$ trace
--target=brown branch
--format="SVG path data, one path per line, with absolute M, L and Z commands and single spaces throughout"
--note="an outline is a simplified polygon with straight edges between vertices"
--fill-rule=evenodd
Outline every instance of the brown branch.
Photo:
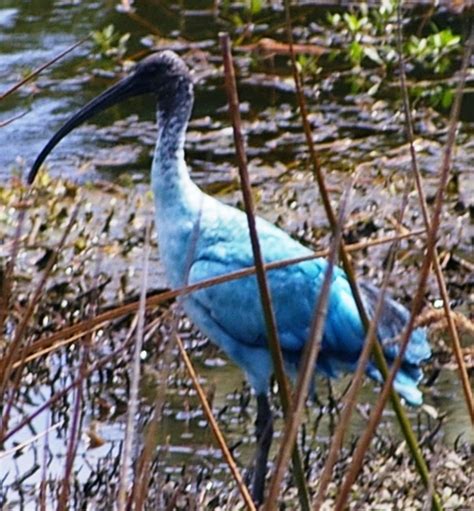
M 209 425 L 229 467 L 241 494 L 248 509 L 252 511 L 256 510 L 254 503 L 235 462 L 224 438 L 214 417 L 210 406 L 201 385 L 200 385 L 198 376 L 189 358 L 182 342 L 178 334 L 176 332 L 175 339 L 189 375 L 192 381 Z
M 316 180 L 319 188 L 326 214 L 333 232 L 336 230 L 335 216 L 331 205 L 323 173 L 314 146 L 311 128 L 308 119 L 305 99 L 294 53 L 292 51 L 291 56 L 293 73 L 304 131 Z M 426 485 L 428 485 L 429 477 L 429 470 L 420 450 L 416 437 L 413 431 L 409 420 L 401 404 L 399 396 L 393 389 L 389 389 L 391 401 L 403 434 L 415 460 L 417 469 Z M 341 241 L 340 252 L 340 257 L 350 285 L 353 297 L 366 332 L 370 329 L 370 324 L 356 281 L 356 276 L 344 243 Z M 383 377 L 387 378 L 388 368 L 380 343 L 376 341 L 373 345 L 373 353 L 376 364 Z M 288 39 L 291 47 L 293 43 L 289 0 L 285 0 L 285 7 Z
M 27 347 L 25 362 L 34 360 L 64 345 L 75 341 L 90 331 L 100 328 L 105 324 L 128 314 L 136 312 L 139 302 L 135 301 L 128 304 L 113 308 L 94 317 L 64 328 L 48 337 L 39 340 Z M 255 266 L 247 268 L 202 281 L 195 284 L 174 290 L 158 293 L 147 298 L 147 305 L 148 309 L 175 298 L 186 295 L 202 289 L 255 274 Z M 423 234 L 425 230 L 419 230 L 400 235 L 383 237 L 379 239 L 347 245 L 348 252 L 353 252 L 370 247 L 405 239 Z M 265 264 L 265 269 L 270 271 L 317 258 L 328 256 L 329 250 L 321 250 L 307 256 L 282 260 Z M 4 366 L 4 360 L 0 360 L 0 375 Z M 18 362 L 14 362 L 14 368 L 18 367 Z
M 337 257 L 342 236 L 343 225 L 351 191 L 354 185 L 355 177 L 349 184 L 341 202 L 337 226 L 331 245 L 328 260 L 328 265 L 325 271 L 323 282 L 316 303 L 308 341 L 305 345 L 301 366 L 298 372 L 298 378 L 291 408 L 290 420 L 286 422 L 274 472 L 271 481 L 265 509 L 271 508 L 272 504 L 277 502 L 281 488 L 281 484 L 286 470 L 291 452 L 295 444 L 297 433 L 301 422 L 301 418 L 314 370 L 322 339 L 327 312 L 334 267 L 337 263 Z
M 471 419 L 471 423 L 474 424 L 474 402 L 473 393 L 466 367 L 463 359 L 460 341 L 450 304 L 447 288 L 440 263 L 437 249 L 435 246 L 433 256 L 433 267 L 436 277 L 443 305 L 443 309 L 445 314 L 450 338 L 455 359 L 457 363 L 459 376 L 464 394 L 466 404 Z M 414 177 L 425 227 L 428 232 L 430 229 L 430 222 L 429 213 L 423 186 L 423 181 L 419 168 L 414 143 L 414 136 L 413 123 L 406 81 L 406 77 L 403 52 L 401 20 L 401 8 L 399 3 L 398 14 L 398 24 L 397 39 L 400 62 L 400 86 L 402 94 L 406 124 L 406 132 L 409 143 L 412 170 Z
M 25 78 L 18 82 L 0 96 L 0 101 L 4 99 L 30 81 L 38 75 L 43 71 L 58 61 L 71 52 L 90 38 L 90 34 L 67 48 L 62 52 L 44 64 L 40 66 L 27 75 Z
M 291 399 L 289 386 L 284 367 L 284 362 L 279 341 L 275 315 L 273 309 L 270 290 L 267 279 L 256 226 L 255 212 L 247 166 L 247 162 L 241 126 L 239 104 L 229 38 L 228 34 L 220 34 L 220 39 L 224 61 L 225 77 L 226 88 L 228 97 L 229 111 L 232 121 L 237 158 L 242 190 L 247 217 L 252 248 L 256 270 L 256 274 L 267 331 L 268 345 L 272 358 L 275 377 L 278 383 L 279 393 L 284 415 L 287 421 L 290 408 Z M 305 478 L 302 460 L 297 447 L 293 452 L 293 464 L 300 502 L 303 511 L 310 511 L 309 496 Z
M 358 474 L 364 456 L 381 416 L 385 404 L 388 398 L 396 374 L 399 369 L 412 332 L 415 325 L 415 319 L 422 306 L 426 283 L 435 252 L 437 231 L 439 227 L 444 196 L 451 166 L 451 161 L 456 135 L 457 125 L 465 82 L 467 69 L 474 42 L 474 27 L 471 25 L 471 31 L 464 55 L 461 75 L 451 113 L 447 140 L 440 170 L 440 176 L 430 228 L 428 234 L 426 252 L 420 272 L 418 286 L 413 302 L 410 318 L 401 336 L 399 352 L 393 363 L 376 405 L 372 411 L 366 428 L 359 440 L 353 455 L 351 466 L 338 493 L 338 498 L 336 502 L 335 511 L 342 511 L 346 504 L 350 489 Z M 441 505 L 435 493 L 432 502 L 434 509 L 441 509 Z

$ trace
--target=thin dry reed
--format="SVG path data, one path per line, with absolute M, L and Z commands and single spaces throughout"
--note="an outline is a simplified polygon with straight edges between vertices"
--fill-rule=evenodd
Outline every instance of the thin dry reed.
M 400 64 L 400 87 L 403 100 L 406 128 L 406 134 L 408 139 L 410 151 L 412 171 L 414 177 L 424 224 L 427 231 L 430 231 L 430 219 L 423 184 L 423 180 L 419 168 L 414 143 L 414 131 L 407 85 L 406 81 L 405 62 L 403 54 L 402 13 L 401 1 L 398 4 L 398 20 L 397 41 Z M 471 423 L 474 424 L 474 402 L 473 393 L 466 367 L 464 362 L 458 333 L 453 314 L 450 307 L 450 302 L 446 284 L 441 267 L 437 250 L 435 246 L 433 257 L 433 267 L 436 277 L 447 323 L 448 331 L 452 344 L 453 351 L 458 368 L 462 388 L 464 393 L 466 405 L 471 418 Z
M 447 139 L 444 153 L 439 173 L 439 183 L 431 220 L 431 226 L 427 237 L 426 250 L 419 276 L 419 280 L 412 306 L 410 318 L 401 336 L 400 341 L 399 353 L 393 363 L 378 400 L 370 415 L 368 424 L 357 445 L 353 455 L 353 462 L 338 493 L 335 510 L 342 511 L 345 507 L 349 495 L 350 489 L 358 474 L 362 465 L 364 456 L 381 416 L 384 407 L 389 395 L 390 389 L 401 362 L 415 324 L 415 318 L 421 309 L 424 297 L 424 292 L 436 245 L 437 232 L 440 224 L 441 211 L 451 164 L 452 152 L 454 147 L 461 102 L 465 81 L 467 68 L 471 55 L 474 38 L 474 32 L 471 28 L 468 44 L 465 50 L 461 74 L 451 112 Z M 442 509 L 436 493 L 433 493 L 432 504 L 434 509 Z M 430 487 L 429 479 L 422 475 L 424 481 L 428 488 Z
M 337 263 L 337 257 L 341 240 L 346 214 L 350 200 L 350 193 L 358 176 L 354 176 L 350 182 L 342 198 L 337 223 L 337 228 L 331 243 L 328 259 L 328 265 L 325 271 L 324 277 L 315 307 L 308 340 L 305 346 L 301 365 L 299 369 L 297 382 L 291 405 L 290 420 L 286 421 L 282 439 L 266 502 L 264 509 L 271 509 L 278 500 L 284 475 L 287 468 L 290 455 L 294 447 L 304 408 L 312 378 L 323 335 L 328 306 L 330 289 L 333 278 L 334 267 Z
M 247 160 L 241 126 L 239 103 L 236 86 L 235 75 L 231 53 L 230 42 L 228 34 L 220 34 L 220 40 L 224 61 L 225 81 L 229 107 L 229 112 L 232 120 L 234 137 L 241 185 L 248 222 L 251 242 L 257 278 L 267 330 L 268 346 L 272 357 L 274 374 L 278 384 L 279 393 L 285 419 L 289 421 L 289 415 L 291 403 L 290 389 L 284 367 L 284 363 L 279 342 L 275 315 L 272 305 L 270 289 L 267 281 L 266 274 L 256 228 L 255 212 L 247 166 Z M 310 501 L 301 456 L 296 446 L 293 452 L 293 465 L 295 481 L 298 488 L 298 492 L 301 509 L 305 511 L 310 511 Z

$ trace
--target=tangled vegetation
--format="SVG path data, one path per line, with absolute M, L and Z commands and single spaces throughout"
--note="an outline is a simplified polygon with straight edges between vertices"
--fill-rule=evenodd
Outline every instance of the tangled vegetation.
M 155 305 L 146 309 L 142 351 L 139 405 L 130 472 L 130 500 L 151 509 L 244 509 L 226 462 L 215 442 L 176 343 L 178 334 L 192 358 L 214 413 L 240 469 L 248 477 L 252 463 L 255 404 L 242 375 L 182 315 L 178 301 L 169 297 L 157 254 L 157 241 L 146 234 L 154 211 L 146 176 L 155 135 L 154 121 L 113 113 L 110 124 L 82 128 L 80 141 L 100 140 L 89 154 L 69 145 L 70 152 L 50 161 L 30 192 L 23 184 L 24 162 L 13 163 L 0 189 L 0 365 L 2 369 L 16 339 L 18 346 L 0 406 L 0 508 L 112 509 L 123 481 L 121 469 L 139 308 L 139 289 L 143 282 L 144 248 L 152 246 L 147 293 Z M 233 35 L 253 190 L 259 212 L 316 251 L 327 248 L 331 234 L 308 161 L 308 150 L 295 100 L 282 4 L 254 0 L 242 3 L 220 2 L 216 10 L 184 12 L 171 6 L 165 13 L 174 19 L 158 35 L 150 30 L 150 23 L 159 23 L 147 6 L 115 13 L 87 42 L 94 59 L 69 71 L 99 88 L 151 48 L 170 47 L 181 52 L 195 72 L 198 97 L 185 148 L 195 182 L 231 205 L 242 206 L 222 83 L 222 70 L 215 40 L 223 27 Z M 310 111 L 309 120 L 332 200 L 338 201 L 355 173 L 358 177 L 343 234 L 360 277 L 379 283 L 390 256 L 387 240 L 403 234 L 390 286 L 399 301 L 409 304 L 424 255 L 424 226 L 416 192 L 408 194 L 405 220 L 399 224 L 400 198 L 412 178 L 400 89 L 396 4 L 385 0 L 376 8 L 319 10 L 303 3 L 292 8 L 296 57 Z M 434 354 L 424 373 L 425 406 L 407 411 L 430 471 L 434 489 L 426 489 L 421 483 L 408 448 L 388 406 L 351 492 L 349 510 L 429 510 L 432 491 L 436 490 L 445 509 L 468 509 L 474 500 L 473 436 L 435 278 L 429 277 L 422 320 L 428 325 Z M 466 37 L 460 16 L 415 11 L 403 20 L 405 66 L 415 126 L 415 146 L 429 206 L 435 201 L 448 123 L 446 113 L 452 104 Z M 474 363 L 471 296 L 474 265 L 468 232 L 474 209 L 469 175 L 472 164 L 472 116 L 465 104 L 438 237 L 439 258 L 461 337 L 463 359 L 472 381 Z M 341 403 L 351 379 L 329 382 L 317 377 L 315 400 L 307 407 L 299 438 L 310 492 L 314 496 L 341 413 Z M 352 464 L 355 446 L 380 391 L 367 381 L 362 390 L 321 509 L 333 510 L 341 481 Z M 280 509 L 296 509 L 298 497 L 291 474 L 287 474 L 281 494 Z M 44 94 L 61 81 L 53 74 L 46 83 L 39 76 L 35 86 Z M 58 178 L 58 167 L 66 173 L 80 166 L 83 173 L 79 184 L 71 174 Z M 276 391 L 272 395 L 281 433 L 283 420 Z M 198 16 L 202 22 L 197 30 L 192 20 Z

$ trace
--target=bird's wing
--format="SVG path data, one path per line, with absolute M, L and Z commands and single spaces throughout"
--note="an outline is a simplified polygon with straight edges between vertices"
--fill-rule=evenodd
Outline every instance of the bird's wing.
M 327 261 L 319 258 L 267 272 L 281 345 L 287 355 L 300 354 L 308 338 L 312 318 L 327 266 Z M 266 346 L 266 329 L 256 277 L 251 276 L 227 282 L 193 293 L 192 298 L 205 308 L 221 329 L 238 342 L 262 347 Z M 365 333 L 346 275 L 342 269 L 334 267 L 328 304 L 327 315 L 318 363 L 327 375 L 335 375 L 341 370 L 350 370 L 354 368 L 363 345 Z M 207 238 L 200 238 L 189 276 L 189 282 L 193 283 L 253 266 L 254 262 L 246 220 L 242 213 L 230 208 L 223 214 L 222 210 L 210 220 L 205 217 Z M 312 252 L 270 223 L 257 219 L 260 244 L 265 262 L 275 261 L 308 255 Z M 387 296 L 378 327 L 378 333 L 388 360 L 392 360 L 398 351 L 398 346 L 385 340 L 390 340 L 401 331 L 408 318 L 408 311 Z M 429 356 L 430 350 L 424 331 L 418 329 L 413 334 L 403 362 L 414 381 L 419 379 L 418 363 Z M 373 316 L 378 290 L 370 285 L 362 284 L 361 291 L 369 316 Z M 214 230 L 211 226 L 214 218 L 216 222 Z
M 193 293 L 192 298 L 196 300 L 207 309 L 212 317 L 232 338 L 241 343 L 262 346 L 266 345 L 266 329 L 256 277 L 253 275 L 207 288 Z M 307 337 L 308 322 L 311 312 L 312 302 L 309 298 L 314 295 L 305 279 L 297 269 L 281 269 L 268 272 L 273 305 L 275 310 L 283 350 L 299 350 Z M 243 268 L 241 266 L 217 259 L 207 258 L 195 261 L 191 268 L 190 275 L 190 283 L 194 283 L 208 278 L 226 274 Z
M 327 263 L 324 259 L 316 259 L 302 263 L 268 271 L 267 273 L 282 349 L 289 352 L 300 352 L 308 338 L 315 303 L 321 287 Z M 256 277 L 250 276 L 194 292 L 192 298 L 207 310 L 217 324 L 229 335 L 238 342 L 258 346 L 266 346 L 266 329 Z M 189 275 L 189 282 L 194 283 L 254 265 L 246 220 L 234 210 L 226 210 L 230 217 L 223 221 L 222 209 L 218 218 L 205 218 L 207 239 L 200 239 Z M 321 350 L 337 353 L 342 360 L 347 356 L 352 360 L 360 351 L 364 337 L 358 314 L 344 272 L 336 267 L 333 275 L 325 334 Z M 268 262 L 309 255 L 311 251 L 268 222 L 257 219 L 259 238 L 264 260 Z M 212 221 L 218 221 L 218 225 L 212 228 Z

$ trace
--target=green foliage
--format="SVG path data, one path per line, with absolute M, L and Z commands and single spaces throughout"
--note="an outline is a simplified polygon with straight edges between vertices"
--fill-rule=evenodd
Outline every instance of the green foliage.
M 429 88 L 423 87 L 413 87 L 410 91 L 412 96 L 415 101 L 426 100 L 433 108 L 441 108 L 445 110 L 449 109 L 454 99 L 454 89 L 444 84 L 439 84 Z
M 253 15 L 259 14 L 262 10 L 263 4 L 262 0 L 246 0 L 246 3 L 245 1 L 247 11 L 251 13 Z
M 342 37 L 341 48 L 332 50 L 331 60 L 341 60 L 350 67 L 352 72 L 346 75 L 346 80 L 353 93 L 364 92 L 375 96 L 382 85 L 395 78 L 394 71 L 398 69 L 399 58 L 397 50 L 397 26 L 396 3 L 392 0 L 383 0 L 377 8 L 369 9 L 366 4 L 361 4 L 355 12 L 329 14 L 327 18 L 330 28 Z M 445 75 L 453 71 L 461 51 L 461 37 L 453 32 L 451 28 L 440 30 L 432 22 L 427 29 L 432 32 L 424 37 L 411 36 L 405 44 L 403 49 L 407 65 L 406 70 L 408 75 L 420 72 L 435 75 Z M 443 84 L 421 90 L 413 88 L 411 92 L 414 99 L 428 100 L 431 105 L 448 108 L 452 100 L 452 90 Z
M 358 17 L 354 14 L 344 13 L 343 18 L 342 18 L 348 29 L 352 34 L 357 34 L 362 32 L 364 28 L 368 25 L 368 18 L 365 16 Z
M 390 0 L 383 0 L 378 8 L 369 10 L 366 4 L 361 4 L 356 12 L 347 12 L 342 15 L 337 13 L 328 15 L 328 22 L 334 30 L 340 33 L 347 42 L 342 49 L 345 60 L 357 71 L 361 67 L 370 68 L 374 65 L 380 67 L 383 73 L 397 61 L 397 55 L 393 48 L 393 37 L 396 21 L 394 3 Z
M 421 66 L 427 71 L 432 71 L 437 74 L 444 74 L 449 71 L 453 63 L 453 55 L 459 52 L 461 37 L 452 33 L 452 29 L 445 29 L 423 38 L 419 38 L 413 35 L 410 38 L 406 46 L 406 51 L 409 56 L 413 58 L 416 63 Z
M 98 55 L 103 58 L 107 58 L 115 60 L 119 60 L 123 58 L 127 50 L 127 44 L 130 37 L 130 33 L 121 34 L 116 31 L 114 25 L 110 24 L 105 27 L 101 30 L 93 31 L 92 36 L 95 46 L 95 50 Z
M 297 66 L 299 71 L 303 78 L 303 79 L 308 76 L 313 79 L 321 73 L 322 69 L 318 64 L 319 57 L 312 56 L 304 54 L 300 54 L 296 56 L 297 62 Z
M 265 6 L 265 0 L 246 0 L 240 5 L 238 10 L 231 10 L 232 2 L 229 0 L 223 0 L 220 7 L 220 12 L 221 16 L 231 23 L 233 27 L 240 28 L 250 23 L 252 23 L 255 17 L 260 14 Z

